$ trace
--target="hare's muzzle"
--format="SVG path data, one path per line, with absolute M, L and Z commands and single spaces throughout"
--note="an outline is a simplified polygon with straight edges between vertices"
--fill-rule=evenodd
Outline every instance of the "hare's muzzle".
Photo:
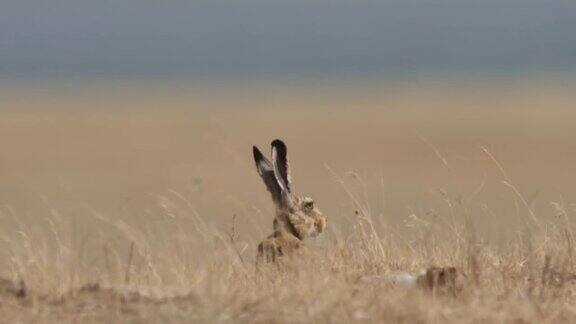
M 323 232 L 327 224 L 326 219 L 321 213 L 317 218 L 315 222 L 315 225 L 316 233 L 319 234 Z

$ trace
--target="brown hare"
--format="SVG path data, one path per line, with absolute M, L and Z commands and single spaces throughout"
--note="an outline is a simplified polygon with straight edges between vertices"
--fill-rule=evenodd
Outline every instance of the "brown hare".
M 273 222 L 273 233 L 258 245 L 257 263 L 266 262 L 275 262 L 281 257 L 293 257 L 301 253 L 303 246 L 303 240 L 309 237 L 314 237 L 320 234 L 326 228 L 326 219 L 316 206 L 311 198 L 298 196 L 293 193 L 287 156 L 287 147 L 281 140 L 277 139 L 271 143 L 272 148 L 271 161 L 269 161 L 255 145 L 253 151 L 256 168 L 271 195 L 276 208 L 275 218 Z
M 455 267 L 439 267 L 433 266 L 421 271 L 417 276 L 408 272 L 402 271 L 392 274 L 392 282 L 401 286 L 408 287 L 415 287 L 420 288 L 426 291 L 431 291 L 437 293 L 448 293 L 455 296 L 462 288 L 462 281 L 463 279 Z

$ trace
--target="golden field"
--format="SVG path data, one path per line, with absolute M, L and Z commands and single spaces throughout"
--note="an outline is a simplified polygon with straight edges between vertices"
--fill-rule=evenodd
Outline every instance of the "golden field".
M 128 84 L 113 86 L 1 86 L 0 92 L 0 276 L 5 279 L 0 290 L 1 322 L 204 322 L 289 323 L 390 322 L 576 322 L 576 302 L 573 230 L 576 198 L 575 81 L 500 81 L 493 83 L 331 85 L 260 85 L 226 86 Z M 257 145 L 266 152 L 273 138 L 282 138 L 288 145 L 296 192 L 313 197 L 328 219 L 327 232 L 307 243 L 311 255 L 288 269 L 269 268 L 257 273 L 254 262 L 257 243 L 271 233 L 274 208 L 254 168 L 250 147 Z M 392 284 L 390 277 L 397 271 L 417 272 L 431 266 L 456 266 L 462 285 L 455 296 Z M 9 285 L 24 282 L 26 295 L 16 297 Z

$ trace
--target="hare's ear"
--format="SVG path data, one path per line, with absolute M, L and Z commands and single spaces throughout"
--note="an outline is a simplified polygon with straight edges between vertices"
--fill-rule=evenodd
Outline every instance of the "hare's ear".
M 274 168 L 275 173 L 277 180 L 280 185 L 281 189 L 289 193 L 291 192 L 291 180 L 288 160 L 287 157 L 287 148 L 285 144 L 281 140 L 277 139 L 271 143 L 272 149 L 272 161 Z
M 255 162 L 256 168 L 258 172 L 266 186 L 267 190 L 271 193 L 273 201 L 278 206 L 282 204 L 282 194 L 280 185 L 275 177 L 274 170 L 273 166 L 268 159 L 265 158 L 259 149 L 255 146 L 253 146 L 253 154 Z

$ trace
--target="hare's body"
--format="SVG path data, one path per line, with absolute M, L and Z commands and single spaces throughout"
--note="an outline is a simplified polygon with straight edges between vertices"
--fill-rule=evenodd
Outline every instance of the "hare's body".
M 273 224 L 274 233 L 258 245 L 258 261 L 275 262 L 279 257 L 299 255 L 303 249 L 303 240 L 308 237 L 315 237 L 323 231 L 326 225 L 326 219 L 319 210 L 315 207 L 314 202 L 311 198 L 297 196 L 292 193 L 286 146 L 281 140 L 274 140 L 272 144 L 272 162 L 266 159 L 260 151 L 254 146 L 253 151 L 257 169 L 271 195 L 276 207 L 276 213 Z
M 257 263 L 267 262 L 265 263 L 276 262 L 280 257 L 287 256 L 295 256 L 302 252 L 303 245 L 301 240 L 290 234 L 281 232 L 275 232 L 259 244 L 258 247 Z

